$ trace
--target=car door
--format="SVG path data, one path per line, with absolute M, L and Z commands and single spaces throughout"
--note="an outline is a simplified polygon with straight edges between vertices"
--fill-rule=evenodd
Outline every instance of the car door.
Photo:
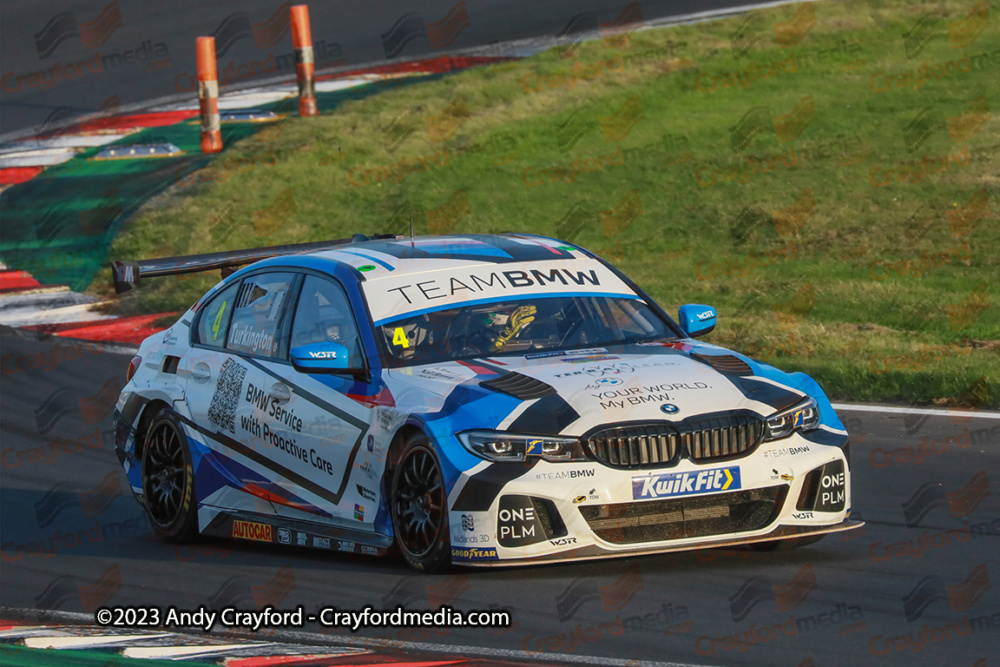
M 310 511 L 336 524 L 372 528 L 379 500 L 379 484 L 359 471 L 359 459 L 372 418 L 372 408 L 349 397 L 356 394 L 366 395 L 367 381 L 350 373 L 320 373 L 298 371 L 289 361 L 261 363 L 272 373 L 285 373 L 291 388 L 291 399 L 272 423 L 278 436 L 294 444 L 302 460 L 295 465 L 296 476 L 289 478 L 291 492 L 307 501 Z M 349 365 L 358 368 L 366 365 L 356 318 L 343 286 L 333 278 L 310 273 L 304 274 L 291 321 L 289 349 L 317 343 L 336 342 L 348 350 Z M 300 517 L 302 508 L 287 505 L 277 508 L 278 513 L 291 517 Z
M 212 464 L 218 475 L 200 475 L 204 488 L 198 488 L 204 503 L 223 508 L 272 515 L 279 501 L 294 502 L 287 492 L 285 454 L 276 446 L 268 412 L 275 412 L 293 398 L 289 386 L 279 378 L 261 368 L 261 363 L 287 355 L 288 315 L 299 276 L 291 271 L 267 271 L 249 275 L 224 289 L 201 308 L 190 351 L 186 359 L 188 401 L 192 419 L 201 439 L 212 451 Z

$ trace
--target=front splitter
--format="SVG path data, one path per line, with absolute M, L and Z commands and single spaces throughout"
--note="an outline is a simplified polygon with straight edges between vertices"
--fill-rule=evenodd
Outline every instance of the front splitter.
M 721 539 L 691 545 L 640 547 L 622 551 L 610 551 L 594 545 L 554 554 L 519 559 L 467 562 L 458 562 L 454 565 L 473 567 L 507 567 L 531 565 L 541 563 L 567 562 L 629 557 L 741 546 L 745 545 L 848 531 L 863 527 L 865 522 L 848 519 L 840 523 L 828 526 L 780 526 L 767 534 L 744 537 L 725 537 Z

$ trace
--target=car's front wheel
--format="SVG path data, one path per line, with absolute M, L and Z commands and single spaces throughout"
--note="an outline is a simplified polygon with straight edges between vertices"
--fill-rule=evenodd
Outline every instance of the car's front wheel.
M 406 438 L 392 476 L 391 514 L 397 546 L 410 566 L 419 571 L 432 572 L 448 566 L 451 560 L 447 497 L 440 465 L 436 454 L 428 438 L 422 434 L 413 434 Z
M 145 509 L 158 536 L 168 542 L 185 542 L 197 536 L 197 509 L 194 494 L 194 477 L 192 460 L 186 437 L 176 414 L 168 409 L 163 409 L 152 420 L 145 439 L 142 461 L 142 478 Z

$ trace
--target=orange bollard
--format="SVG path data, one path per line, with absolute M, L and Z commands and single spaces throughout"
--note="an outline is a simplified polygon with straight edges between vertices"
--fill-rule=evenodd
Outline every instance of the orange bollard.
M 220 153 L 223 147 L 221 133 L 218 99 L 219 93 L 215 46 L 215 37 L 197 37 L 197 65 L 199 88 L 199 96 L 201 119 L 201 149 L 203 153 Z
M 311 33 L 308 5 L 295 5 L 290 8 L 291 20 L 291 26 L 296 63 L 297 77 L 299 92 L 299 116 L 314 116 L 319 115 L 315 89 L 315 64 Z

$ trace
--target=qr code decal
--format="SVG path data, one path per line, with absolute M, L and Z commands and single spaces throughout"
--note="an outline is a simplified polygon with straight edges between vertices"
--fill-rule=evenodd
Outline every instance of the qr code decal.
M 208 420 L 220 428 L 235 434 L 235 412 L 242 390 L 242 386 L 246 373 L 246 368 L 240 365 L 230 358 L 225 361 L 220 372 L 215 392 L 212 398 L 208 412 Z

